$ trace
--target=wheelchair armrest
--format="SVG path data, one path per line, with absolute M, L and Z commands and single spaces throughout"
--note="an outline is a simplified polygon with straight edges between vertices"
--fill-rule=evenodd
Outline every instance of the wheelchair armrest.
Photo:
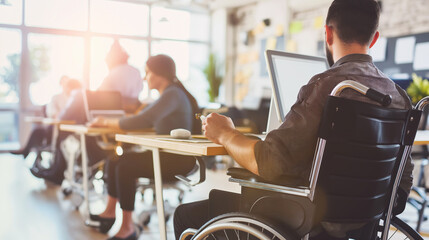
M 251 181 L 264 182 L 268 182 L 256 174 L 254 174 L 246 169 L 242 168 L 229 168 L 227 171 L 227 175 L 231 176 L 233 178 Z
M 205 164 L 202 158 L 203 157 L 199 157 L 195 156 L 196 161 L 197 160 L 199 167 L 199 171 L 200 175 L 198 180 L 192 180 L 182 175 L 176 175 L 175 177 L 186 184 L 188 186 L 195 186 L 205 181 L 206 177 L 206 171 L 205 173 L 206 168 Z
M 255 174 L 254 174 L 247 170 L 242 168 L 228 168 L 227 174 L 231 176 L 230 181 L 239 183 L 242 186 L 259 189 L 261 189 L 278 192 L 296 195 L 303 196 L 308 196 L 309 192 L 308 187 L 297 185 L 290 184 L 290 181 L 285 180 L 286 178 L 281 177 L 273 181 L 269 181 Z

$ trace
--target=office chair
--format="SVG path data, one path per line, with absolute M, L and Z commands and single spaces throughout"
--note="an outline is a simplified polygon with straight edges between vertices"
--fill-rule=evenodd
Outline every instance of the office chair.
M 80 160 L 80 140 L 71 135 L 60 144 L 60 148 L 67 161 L 67 170 L 65 174 L 65 178 L 69 184 L 61 190 L 65 196 L 72 194 L 72 202 L 77 209 L 83 201 L 83 194 L 79 191 L 73 191 L 81 188 L 81 182 L 82 172 Z M 121 108 L 123 107 L 121 93 L 117 91 L 91 91 L 87 90 L 83 92 L 83 102 L 87 122 L 98 116 L 111 117 L 119 117 L 125 115 L 125 111 Z M 114 135 L 103 134 L 99 136 L 87 136 L 86 139 L 88 149 L 96 149 L 99 154 L 94 154 L 101 156 L 101 152 L 105 152 L 107 157 L 108 156 L 114 155 L 117 144 L 114 140 Z M 88 174 L 90 183 L 94 180 L 102 180 L 103 176 L 104 159 L 97 159 L 100 157 L 91 157 L 90 155 L 89 159 L 95 159 L 95 161 L 90 161 L 88 166 L 89 172 Z M 93 187 L 91 183 L 89 187 Z
M 281 177 L 275 181 L 268 182 L 244 169 L 229 169 L 230 181 L 239 183 L 242 188 L 243 213 L 227 213 L 211 220 L 198 230 L 188 229 L 181 236 L 182 240 L 190 236 L 194 239 L 235 239 L 243 236 L 247 239 L 309 239 L 311 233 L 321 229 L 321 222 L 340 223 L 362 223 L 361 231 L 350 231 L 347 237 L 357 239 L 387 239 L 390 228 L 395 228 L 394 234 L 400 234 L 408 239 L 423 239 L 419 234 L 398 218 L 392 215 L 393 209 L 402 207 L 405 203 L 396 203 L 397 189 L 416 134 L 422 108 L 429 103 L 428 97 L 417 105 L 417 109 L 404 110 L 387 108 L 353 100 L 338 97 L 343 89 L 351 88 L 386 106 L 390 104 L 390 96 L 382 94 L 359 83 L 347 80 L 341 83 L 334 88 L 325 106 L 318 134 L 318 139 L 308 186 L 293 186 L 285 184 Z

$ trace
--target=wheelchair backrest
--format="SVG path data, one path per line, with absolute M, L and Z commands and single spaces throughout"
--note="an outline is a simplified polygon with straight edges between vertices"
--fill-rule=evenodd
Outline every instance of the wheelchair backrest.
M 326 142 L 316 188 L 315 200 L 318 211 L 323 212 L 323 221 L 336 222 L 365 222 L 379 219 L 388 207 L 393 185 L 406 145 L 412 145 L 421 113 L 419 110 L 413 110 L 391 109 L 371 104 L 338 97 L 330 96 L 325 107 L 319 130 L 319 138 L 324 139 Z M 416 124 L 410 122 L 411 117 Z

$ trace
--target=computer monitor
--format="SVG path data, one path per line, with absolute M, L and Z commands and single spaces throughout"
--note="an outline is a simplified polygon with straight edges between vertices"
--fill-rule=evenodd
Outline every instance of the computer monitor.
M 299 91 L 302 86 L 308 83 L 311 77 L 328 69 L 328 65 L 324 57 L 318 57 L 271 50 L 266 50 L 265 54 L 267 63 L 268 71 L 272 84 L 273 96 L 271 104 L 267 128 L 267 132 L 279 127 L 278 126 L 285 121 L 285 115 L 289 112 L 292 105 L 296 102 Z

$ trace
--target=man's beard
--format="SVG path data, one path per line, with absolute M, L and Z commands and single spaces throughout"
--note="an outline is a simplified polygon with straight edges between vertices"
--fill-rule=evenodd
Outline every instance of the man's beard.
M 329 65 L 331 68 L 334 64 L 333 56 L 331 50 L 330 52 L 326 43 L 325 44 L 326 57 Z

